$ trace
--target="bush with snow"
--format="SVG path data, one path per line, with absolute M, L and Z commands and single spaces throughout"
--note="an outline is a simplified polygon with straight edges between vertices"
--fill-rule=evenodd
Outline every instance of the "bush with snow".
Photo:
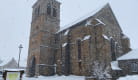
M 110 72 L 109 74 L 110 70 L 110 69 L 109 65 L 108 67 L 105 67 L 105 64 L 101 62 L 101 63 L 98 61 L 94 61 L 92 69 L 93 69 L 92 73 L 93 71 L 93 77 L 94 75 L 97 79 L 98 77 L 98 80 L 102 80 L 100 79 L 105 80 L 106 80 L 106 79 L 111 77 Z

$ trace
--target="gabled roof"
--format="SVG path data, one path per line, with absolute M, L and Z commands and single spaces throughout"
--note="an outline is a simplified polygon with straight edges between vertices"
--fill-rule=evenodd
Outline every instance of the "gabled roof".
M 134 59 L 138 59 L 138 49 L 135 49 L 122 56 L 117 59 L 118 60 L 127 60 Z
M 58 32 L 65 30 L 73 26 L 77 25 L 77 24 L 82 22 L 86 20 L 94 15 L 104 8 L 106 6 L 110 6 L 108 2 L 107 4 L 106 4 L 103 6 L 87 14 L 87 15 L 80 18 L 74 21 L 73 22 L 62 27 L 60 27 L 60 30 Z
M 17 61 L 15 58 L 7 57 L 8 58 L 3 58 L 0 62 L 0 66 L 6 66 L 10 64 L 14 63 L 15 66 L 16 64 L 16 68 L 18 66 Z M 26 59 L 21 59 L 20 62 L 20 67 L 26 67 L 27 61 Z
M 56 33 L 61 32 L 68 29 L 78 25 L 84 22 L 85 22 L 91 18 L 96 17 L 94 16 L 101 12 L 103 11 L 101 10 L 105 10 L 105 9 L 109 11 L 111 15 L 110 18 L 111 16 L 114 20 L 114 21 L 120 29 L 121 31 L 121 29 L 118 23 L 112 10 L 109 3 L 108 3 L 103 6 L 93 11 L 85 16 L 84 16 L 80 18 L 75 21 L 74 21 L 71 23 L 63 27 L 61 27 L 61 29 Z M 106 15 L 106 14 L 105 13 L 105 15 Z
M 8 58 L 10 59 L 6 59 L 1 62 L 3 63 L 0 63 L 0 66 L 10 66 L 8 67 L 12 66 L 12 64 L 16 65 L 14 66 L 17 67 L 17 63 L 15 59 L 13 58 Z

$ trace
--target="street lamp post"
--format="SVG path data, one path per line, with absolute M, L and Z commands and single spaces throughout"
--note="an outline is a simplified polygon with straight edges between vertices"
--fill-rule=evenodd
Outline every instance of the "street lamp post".
M 23 48 L 22 44 L 20 44 L 19 47 L 19 53 L 18 64 L 18 69 L 20 65 L 19 66 L 20 61 L 20 57 L 22 48 Z

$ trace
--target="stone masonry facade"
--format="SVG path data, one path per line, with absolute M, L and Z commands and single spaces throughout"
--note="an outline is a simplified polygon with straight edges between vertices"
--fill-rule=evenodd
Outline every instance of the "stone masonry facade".
M 95 12 L 95 14 L 88 17 L 81 21 L 70 26 L 65 29 L 60 29 L 60 4 L 58 1 L 54 0 L 39 0 L 34 4 L 33 9 L 32 24 L 31 29 L 29 45 L 28 59 L 27 66 L 27 75 L 31 77 L 34 76 L 42 75 L 49 76 L 56 74 L 61 75 L 71 75 L 69 74 L 84 76 L 91 76 L 95 77 L 99 79 L 112 77 L 111 70 L 110 62 L 115 60 L 119 57 L 128 52 L 131 50 L 130 47 L 129 39 L 128 38 L 124 38 L 125 36 L 122 31 L 111 9 L 109 4 L 107 4 L 100 9 L 99 11 Z

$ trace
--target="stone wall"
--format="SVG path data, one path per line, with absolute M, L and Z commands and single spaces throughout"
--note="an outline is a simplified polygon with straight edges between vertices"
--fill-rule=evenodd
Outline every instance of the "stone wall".
M 109 67 L 108 71 L 109 69 L 110 71 L 110 67 L 109 65 L 111 60 L 110 53 L 110 44 L 109 40 L 105 39 L 103 35 L 102 36 L 103 32 L 104 25 L 102 24 L 96 26 L 92 25 L 90 25 L 88 26 L 82 23 L 81 25 L 70 28 L 64 31 L 57 35 L 60 37 L 59 40 L 58 45 L 60 45 L 58 50 L 56 54 L 57 66 L 57 72 L 58 74 L 62 74 L 63 71 L 64 73 L 64 68 L 67 68 L 65 67 L 64 67 L 66 63 L 66 54 L 68 55 L 69 59 L 68 58 L 69 62 L 69 72 L 68 74 L 80 75 L 84 75 L 86 76 L 94 74 L 96 68 L 100 68 L 103 72 L 104 74 L 104 69 L 107 69 Z M 97 22 L 92 19 L 89 21 L 94 21 L 90 23 L 97 24 L 99 23 Z M 82 41 L 78 47 L 78 40 Z M 95 75 L 102 74 L 102 72 L 100 73 L 95 73 Z M 80 56 L 81 56 L 81 59 L 77 58 Z M 69 47 L 67 50 L 66 48 L 69 46 Z M 82 46 L 80 48 L 79 50 L 79 46 Z M 68 33 L 68 34 L 65 33 L 69 32 Z M 70 51 L 69 52 L 69 53 L 66 52 Z M 100 65 L 100 67 L 97 66 Z
M 116 50 L 115 55 L 116 58 L 120 56 L 124 53 L 123 49 L 120 47 L 125 47 L 125 45 L 122 45 L 122 31 L 115 18 L 113 14 L 111 9 L 110 9 L 109 5 L 106 5 L 103 9 L 93 16 L 68 28 L 58 33 L 58 37 L 57 44 L 59 48 L 57 51 L 56 55 L 57 71 L 58 74 L 62 74 L 62 71 L 64 74 L 64 69 L 62 69 L 66 62 L 66 58 L 67 60 L 68 59 L 69 66 L 68 64 L 69 73 L 67 74 L 84 75 L 88 76 L 86 75 L 103 74 L 101 73 L 93 73 L 96 72 L 94 67 L 97 67 L 98 64 L 101 65 L 101 72 L 104 72 L 104 69 L 106 69 L 109 67 L 108 71 L 112 70 L 110 68 L 110 63 L 112 60 L 111 55 L 112 57 L 111 50 L 111 43 L 110 39 L 112 38 L 118 46 L 117 46 Z M 78 53 L 78 45 L 77 41 L 80 40 L 81 40 L 81 52 L 79 51 Z M 78 58 L 80 52 L 81 54 L 81 60 L 79 59 Z M 90 37 L 88 39 L 84 40 L 86 37 Z M 66 55 L 70 56 L 67 58 Z M 127 42 L 126 45 L 128 44 Z M 70 49 L 65 49 L 68 48 Z M 70 53 L 67 53 L 68 52 Z
M 103 7 L 100 11 L 89 17 L 73 25 L 66 29 L 59 31 L 59 21 L 60 23 L 59 17 L 60 7 L 58 2 L 54 1 L 53 5 L 51 0 L 39 0 L 33 7 L 33 15 L 31 31 L 30 38 L 29 47 L 28 62 L 28 66 L 27 71 L 29 74 L 29 68 L 31 71 L 32 62 L 33 64 L 35 59 L 35 70 L 34 70 L 36 75 L 54 75 L 56 69 L 56 73 L 60 75 L 68 75 L 72 74 L 74 75 L 93 76 L 98 78 L 102 77 L 107 78 L 107 77 L 111 77 L 111 71 L 110 62 L 130 50 L 129 38 L 124 38 L 124 36 L 120 27 L 108 3 L 105 7 Z M 52 4 L 52 8 L 57 7 L 57 17 L 52 17 L 52 15 L 47 14 L 46 7 L 47 9 L 48 2 Z M 40 14 L 36 16 L 35 11 L 41 4 L 40 13 Z

